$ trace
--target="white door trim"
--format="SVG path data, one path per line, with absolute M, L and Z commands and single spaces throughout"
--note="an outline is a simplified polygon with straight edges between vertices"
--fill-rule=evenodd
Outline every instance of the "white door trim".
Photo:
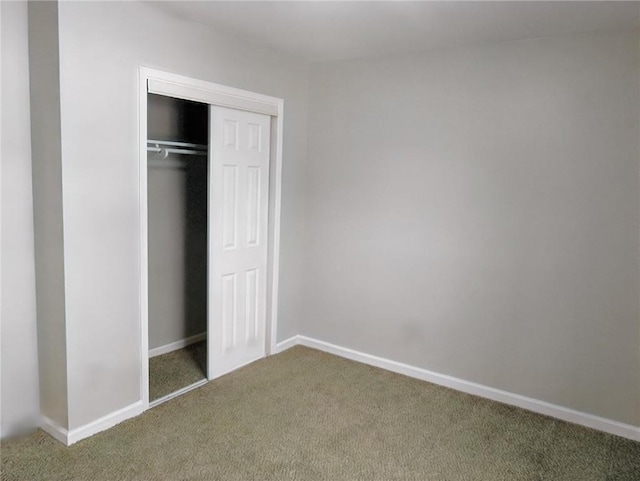
M 139 305 L 140 319 L 139 323 L 141 376 L 140 377 L 140 395 L 144 410 L 149 409 L 148 321 L 148 213 L 147 194 L 147 95 L 151 84 L 155 93 L 216 105 L 272 115 L 271 170 L 269 204 L 269 216 L 268 263 L 271 269 L 268 273 L 267 285 L 266 354 L 270 355 L 276 352 L 278 302 L 282 169 L 283 125 L 284 103 L 282 99 L 141 66 L 139 70 L 138 112 L 139 216 L 139 290 L 140 294 Z

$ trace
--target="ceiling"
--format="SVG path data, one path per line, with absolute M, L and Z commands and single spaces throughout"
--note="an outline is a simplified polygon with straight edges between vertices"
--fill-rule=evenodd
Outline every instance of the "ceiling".
M 273 1 L 257 2 L 249 1 L 185 2 L 152 2 L 153 7 L 186 20 L 201 23 L 251 40 L 293 55 L 306 62 L 326 61 L 410 52 L 463 45 L 597 31 L 605 31 L 640 28 L 640 2 L 564 2 L 560 1 L 544 2 L 516 1 L 508 2 L 424 1 L 420 2 L 308 1 L 291 2 Z

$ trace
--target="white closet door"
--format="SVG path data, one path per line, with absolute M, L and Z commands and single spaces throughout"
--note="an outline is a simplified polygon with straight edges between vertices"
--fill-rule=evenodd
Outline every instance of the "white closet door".
M 209 189 L 209 234 L 208 377 L 213 379 L 265 355 L 266 313 L 267 247 L 270 134 L 270 116 L 215 106 L 210 106 Z

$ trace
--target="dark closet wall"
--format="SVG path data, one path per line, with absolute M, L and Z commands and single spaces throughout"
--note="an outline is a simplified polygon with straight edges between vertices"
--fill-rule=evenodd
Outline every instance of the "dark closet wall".
M 148 170 L 149 268 L 149 348 L 153 349 L 206 331 L 207 245 L 207 156 L 180 155 L 172 154 L 166 159 L 183 161 L 184 169 L 150 166 Z M 167 140 L 203 144 L 208 144 L 208 105 L 155 95 L 148 95 L 148 139 Z M 148 159 L 158 158 L 155 154 L 149 153 Z
M 173 140 L 193 143 L 208 144 L 208 106 L 201 103 L 172 98 L 160 95 L 148 94 L 148 138 L 155 140 Z

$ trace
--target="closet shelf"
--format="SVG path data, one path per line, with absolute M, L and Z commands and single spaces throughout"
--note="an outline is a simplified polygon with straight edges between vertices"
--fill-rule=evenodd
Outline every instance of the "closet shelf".
M 156 140 L 147 140 L 147 152 L 152 152 L 161 154 L 161 159 L 165 159 L 170 154 L 195 155 L 207 155 L 208 146 L 199 144 L 172 141 Z

